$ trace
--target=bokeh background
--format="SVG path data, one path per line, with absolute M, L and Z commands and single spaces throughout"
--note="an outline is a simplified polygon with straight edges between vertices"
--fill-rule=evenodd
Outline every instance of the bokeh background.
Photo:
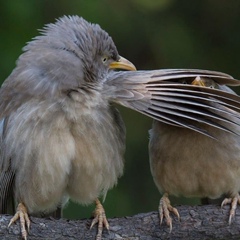
M 12 1 L 0 0 L 0 84 L 10 74 L 25 43 L 38 34 L 38 29 L 42 28 L 44 24 L 52 22 L 63 15 L 80 15 L 89 21 L 99 23 L 113 38 L 120 54 L 133 62 L 138 69 L 181 68 L 196 68 L 222 71 L 234 76 L 235 78 L 240 79 L 240 1 L 232 0 L 187 0 L 183 1 L 173 0 L 103 0 L 99 1 L 91 0 L 26 0 Z M 108 217 L 132 215 L 137 213 L 157 210 L 160 194 L 154 184 L 150 172 L 148 158 L 148 131 L 151 126 L 151 120 L 130 110 L 119 107 L 125 121 L 127 129 L 127 143 L 125 173 L 123 177 L 119 179 L 119 184 L 109 192 L 104 204 Z M 70 202 L 64 212 L 66 218 L 89 218 L 95 206 L 80 206 Z M 199 199 L 171 198 L 173 204 L 199 204 Z

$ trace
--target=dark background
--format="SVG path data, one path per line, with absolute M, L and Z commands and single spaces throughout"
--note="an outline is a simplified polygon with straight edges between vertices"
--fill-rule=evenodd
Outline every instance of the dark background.
M 240 1 L 232 0 L 187 0 L 183 1 L 171 0 L 103 0 L 99 1 L 89 0 L 30 0 L 12 1 L 0 0 L 0 84 L 10 74 L 21 51 L 26 42 L 31 40 L 46 23 L 52 22 L 63 15 L 79 15 L 92 22 L 99 23 L 113 38 L 120 54 L 134 63 L 138 69 L 181 68 L 196 68 L 223 71 L 240 80 L 240 65 L 239 61 L 240 51 Z M 151 120 L 130 110 L 119 107 L 121 111 L 127 127 L 127 145 L 125 171 L 124 176 L 119 179 L 119 184 L 112 190 L 108 194 L 104 204 L 108 217 L 130 215 L 142 212 L 157 210 L 160 195 L 153 182 L 150 172 L 148 158 L 148 131 L 151 126 Z M 65 217 L 72 218 L 80 218 L 89 217 L 94 208 L 93 204 L 87 207 L 70 203 L 65 210 Z M 173 204 L 193 204 L 200 203 L 198 199 L 171 198 Z

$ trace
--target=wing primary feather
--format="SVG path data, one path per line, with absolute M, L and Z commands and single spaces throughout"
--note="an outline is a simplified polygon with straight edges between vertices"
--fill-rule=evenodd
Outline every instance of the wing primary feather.
M 12 205 L 14 204 L 12 200 L 9 198 L 13 198 L 13 185 L 15 173 L 10 170 L 7 171 L 2 171 L 0 174 L 0 180 L 1 184 L 0 185 L 0 213 L 5 214 L 15 210 L 14 209 L 14 207 L 9 205 L 13 204 Z M 11 208 L 13 209 L 10 209 Z
M 233 96 L 235 97 L 235 95 L 231 94 L 230 98 L 228 97 L 218 95 L 209 93 L 193 91 L 189 90 L 177 89 L 172 89 L 165 88 L 161 89 L 155 90 L 150 90 L 151 93 L 153 98 L 157 98 L 155 97 L 160 95 L 169 96 L 180 97 L 185 98 L 196 99 L 205 101 L 209 101 L 221 104 L 222 105 L 224 105 L 230 108 L 239 112 L 240 112 L 240 97 L 236 98 L 238 99 L 233 99 L 232 95 Z
M 187 128 L 194 131 L 198 132 L 206 136 L 211 138 L 216 139 L 216 138 L 205 130 L 196 126 L 192 125 L 188 123 L 186 123 L 186 119 L 183 119 L 185 121 L 185 122 L 180 121 L 183 120 L 181 119 L 179 119 L 175 120 L 171 115 L 170 117 L 163 114 L 160 115 L 154 111 L 150 109 L 146 110 L 148 111 L 139 111 L 141 112 L 148 116 L 149 116 L 154 119 L 161 122 L 175 126 Z
M 210 104 L 210 102 L 206 102 L 190 101 L 183 98 L 169 97 L 163 96 L 159 97 L 159 96 L 152 99 L 151 102 L 152 103 L 158 106 L 163 106 L 163 104 L 167 103 L 172 105 L 172 108 L 184 107 L 186 110 L 187 111 L 194 111 L 193 107 L 209 110 L 216 111 L 220 113 L 226 114 L 226 115 L 234 117 L 238 119 L 240 119 L 240 114 L 228 108 L 220 108 L 221 105 L 217 106 L 219 107 Z M 220 115 L 221 117 L 221 114 L 218 114 L 218 116 Z M 217 102 L 218 104 L 220 103 L 218 102 Z M 186 106 L 183 105 L 187 104 L 186 105 Z
M 210 121 L 209 119 L 205 118 L 198 117 L 195 113 L 194 115 L 189 113 L 187 114 L 185 114 L 180 111 L 173 111 L 170 109 L 160 108 L 158 107 L 156 108 L 153 106 L 152 105 L 150 109 L 155 111 L 158 112 L 160 111 L 161 118 L 163 115 L 163 113 L 165 113 L 169 115 L 178 116 L 179 118 L 188 119 L 192 120 L 197 123 L 198 122 L 209 125 L 216 128 L 229 132 L 235 135 L 240 135 L 240 134 L 236 133 L 222 125 L 218 123 Z M 213 115 L 208 114 L 208 117 L 210 117 L 220 120 L 224 121 L 222 120 L 224 119 L 219 119 L 219 118 Z M 228 122 L 234 124 L 234 122 L 230 122 L 230 121 Z

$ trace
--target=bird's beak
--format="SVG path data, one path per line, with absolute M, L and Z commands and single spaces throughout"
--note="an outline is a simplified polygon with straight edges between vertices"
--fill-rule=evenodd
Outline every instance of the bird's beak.
M 192 81 L 191 85 L 199 86 L 206 87 L 206 85 L 203 79 L 202 80 L 199 76 L 197 77 Z
M 136 67 L 129 61 L 123 57 L 120 56 L 120 59 L 117 61 L 113 61 L 115 62 L 110 63 L 109 68 L 112 69 L 120 69 L 132 71 L 136 71 Z

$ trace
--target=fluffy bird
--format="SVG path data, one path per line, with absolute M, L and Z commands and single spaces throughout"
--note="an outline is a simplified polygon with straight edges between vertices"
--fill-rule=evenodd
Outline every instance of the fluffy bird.
M 49 24 L 42 30 L 42 34 L 34 39 L 25 46 L 23 54 L 19 57 L 16 67 L 3 84 L 0 91 L 0 213 L 8 213 L 16 202 L 16 213 L 11 220 L 9 226 L 20 218 L 21 236 L 27 240 L 30 223 L 29 215 L 41 215 L 53 212 L 62 207 L 70 198 L 81 204 L 89 204 L 95 201 L 96 205 L 95 216 L 92 222 L 92 226 L 98 222 L 98 230 L 96 239 L 101 239 L 103 227 L 109 228 L 104 209 L 98 198 L 106 195 L 107 191 L 115 185 L 118 179 L 123 174 L 125 143 L 125 128 L 119 112 L 111 103 L 115 102 L 163 122 L 190 129 L 210 137 L 204 126 L 198 126 L 199 122 L 225 132 L 230 132 L 232 125 L 232 111 L 239 107 L 240 99 L 233 94 L 202 87 L 181 83 L 186 79 L 192 80 L 200 76 L 212 79 L 217 82 L 238 85 L 238 81 L 223 73 L 200 70 L 173 70 L 137 71 L 113 71 L 116 69 L 135 70 L 134 65 L 120 56 L 112 39 L 99 25 L 90 23 L 78 16 L 64 16 L 53 24 Z M 175 101 L 184 101 L 182 109 L 176 109 Z M 211 107 L 212 97 L 216 102 L 216 106 Z M 206 120 L 206 115 L 213 120 Z
M 160 192 L 164 193 L 160 201 L 159 206 L 160 224 L 164 217 L 168 226 L 172 229 L 172 219 L 169 212 L 173 212 L 179 219 L 180 216 L 176 208 L 172 207 L 168 196 L 173 195 L 178 196 L 208 198 L 215 199 L 224 196 L 228 196 L 223 200 L 222 205 L 231 204 L 231 208 L 229 218 L 229 225 L 234 217 L 237 204 L 240 204 L 240 198 L 239 194 L 240 188 L 240 128 L 233 123 L 239 124 L 237 109 L 232 111 L 231 120 L 233 124 L 223 123 L 223 125 L 228 126 L 231 131 L 226 132 L 209 125 L 203 128 L 213 137 L 207 137 L 204 135 L 186 128 L 181 128 L 163 123 L 158 121 L 154 121 L 150 133 L 149 151 L 151 172 L 155 183 Z M 210 78 L 202 78 L 198 76 L 194 79 L 182 81 L 182 83 L 210 88 L 229 93 L 235 94 L 228 86 L 222 85 Z M 218 111 L 222 111 L 222 116 L 225 115 L 224 111 L 228 109 L 228 106 L 220 107 L 213 97 L 210 107 L 217 107 Z M 175 107 L 181 108 L 182 102 L 177 102 Z M 205 118 L 211 121 L 211 117 L 206 114 Z M 202 128 L 201 124 L 199 121 L 199 127 Z M 216 122 L 222 122 L 217 120 Z

